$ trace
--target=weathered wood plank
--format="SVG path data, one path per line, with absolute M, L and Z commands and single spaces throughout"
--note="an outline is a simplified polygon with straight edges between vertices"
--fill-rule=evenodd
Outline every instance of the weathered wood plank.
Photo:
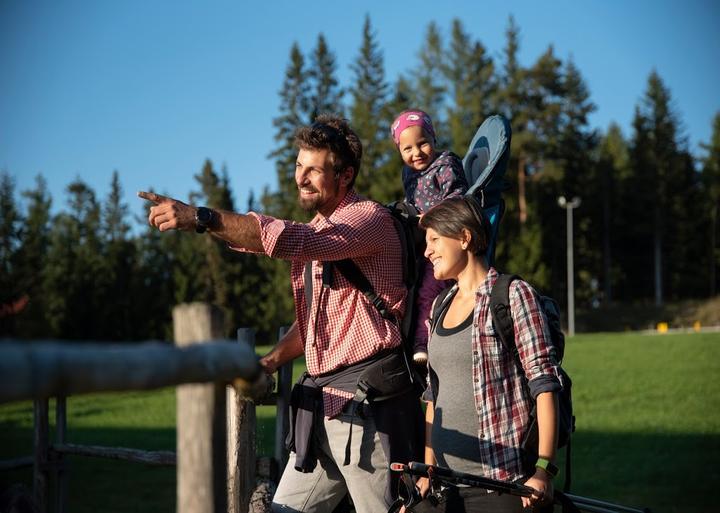
M 247 513 L 251 496 L 255 487 L 256 477 L 255 472 L 256 450 L 256 413 L 255 404 L 238 393 L 237 387 L 228 387 L 228 513 Z M 237 333 L 238 342 L 255 348 L 255 338 L 254 329 L 240 328 Z
M 217 379 L 217 383 L 184 385 L 177 388 L 177 513 L 225 513 L 228 504 L 227 489 L 226 386 Z M 189 350 L 195 349 L 194 344 L 205 345 L 204 341 L 221 337 L 224 330 L 221 309 L 205 304 L 196 303 L 176 306 L 173 310 L 174 337 L 177 345 Z M 233 343 L 227 345 L 254 354 L 251 348 Z
M 0 460 L 0 472 L 14 470 L 26 467 L 31 467 L 34 463 L 34 456 L 26 456 L 22 457 L 14 458 L 12 459 Z
M 278 369 L 278 378 L 276 398 L 277 409 L 276 420 L 275 445 L 275 457 L 281 470 L 284 469 L 288 459 L 288 451 L 285 446 L 286 437 L 289 430 L 289 413 L 292 382 L 292 377 L 293 363 L 290 361 Z M 287 331 L 287 327 L 282 327 L 279 333 L 279 340 L 283 337 Z
M 88 445 L 81 445 L 69 443 L 62 444 L 54 444 L 51 450 L 66 455 L 75 455 L 128 461 L 157 466 L 172 466 L 176 465 L 176 454 L 172 451 L 146 451 L 137 449 Z
M 137 390 L 146 390 L 188 383 L 199 383 L 211 381 L 228 383 L 237 378 L 252 380 L 258 375 L 257 357 L 252 348 L 229 341 L 216 341 L 210 343 L 185 347 L 174 347 L 165 343 L 153 342 L 132 345 L 94 344 L 73 344 L 53 342 L 27 343 L 0 343 L 0 403 L 21 400 L 45 398 L 57 395 L 67 396 L 95 392 Z
M 65 396 L 60 396 L 56 398 L 56 413 L 55 442 L 51 450 L 54 457 L 55 487 L 54 493 L 55 495 L 54 508 L 55 513 L 65 513 L 67 510 L 67 495 L 69 483 L 69 477 L 66 466 L 66 461 L 63 454 L 55 449 L 59 446 L 65 444 L 66 440 L 67 422 L 67 401 Z
M 34 459 L 33 482 L 33 493 L 36 504 L 40 513 L 44 513 L 47 511 L 49 478 L 48 468 L 49 430 L 49 401 L 45 399 L 34 400 Z

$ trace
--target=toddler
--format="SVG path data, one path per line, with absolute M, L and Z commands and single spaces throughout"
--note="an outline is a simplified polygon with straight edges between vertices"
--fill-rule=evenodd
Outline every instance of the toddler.
M 406 110 L 399 114 L 391 126 L 391 134 L 403 161 L 402 178 L 407 203 L 412 205 L 422 214 L 446 198 L 464 195 L 468 188 L 461 160 L 457 155 L 448 151 L 440 152 L 435 150 L 436 138 L 431 118 L 425 112 L 418 110 Z M 445 288 L 446 282 L 434 279 L 432 265 L 425 259 L 421 274 L 422 278 L 416 301 L 417 321 L 413 346 L 413 358 L 416 363 L 424 365 L 427 361 L 427 347 L 428 335 L 425 322 L 429 315 L 432 302 L 439 292 Z

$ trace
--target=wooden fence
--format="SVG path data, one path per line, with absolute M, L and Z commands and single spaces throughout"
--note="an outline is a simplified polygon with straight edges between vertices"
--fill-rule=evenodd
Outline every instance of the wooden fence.
M 177 465 L 177 513 L 247 512 L 256 480 L 255 434 L 256 430 L 255 401 L 278 405 L 275 458 L 283 466 L 287 457 L 282 442 L 288 424 L 287 411 L 290 391 L 291 365 L 283 366 L 278 375 L 278 393 L 270 394 L 272 381 L 260 371 L 254 347 L 254 332 L 249 329 L 238 329 L 238 343 L 222 341 L 223 319 L 219 309 L 201 302 L 176 306 L 173 311 L 175 346 L 159 343 L 111 345 L 107 344 L 71 344 L 51 342 L 0 344 L 0 402 L 34 399 L 34 455 L 0 462 L 0 471 L 33 465 L 33 494 L 40 512 L 66 513 L 68 474 L 63 460 L 65 455 L 81 455 L 125 460 L 154 465 Z M 177 451 L 147 451 L 118 447 L 85 446 L 67 443 L 66 397 L 77 394 L 110 391 L 149 390 L 177 385 Z M 49 397 L 56 397 L 56 425 L 54 441 L 49 440 Z M 49 497 L 50 479 L 55 481 L 53 498 Z

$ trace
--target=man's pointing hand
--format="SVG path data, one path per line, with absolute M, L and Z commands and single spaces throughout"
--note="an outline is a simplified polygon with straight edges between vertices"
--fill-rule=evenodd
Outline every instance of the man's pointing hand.
M 138 191 L 137 196 L 155 204 L 150 208 L 148 220 L 150 225 L 156 227 L 161 231 L 165 231 L 174 229 L 179 230 L 194 230 L 196 226 L 196 220 L 195 218 L 196 208 L 174 199 L 151 192 Z

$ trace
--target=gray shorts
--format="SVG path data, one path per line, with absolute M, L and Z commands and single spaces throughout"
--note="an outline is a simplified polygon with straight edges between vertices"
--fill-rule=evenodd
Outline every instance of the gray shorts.
M 389 465 L 381 445 L 373 417 L 366 407 L 365 419 L 357 416 L 353 419 L 350 461 L 348 465 L 343 465 L 350 426 L 350 416 L 344 413 L 333 419 L 324 418 L 323 427 L 317 430 L 318 444 L 318 464 L 312 473 L 302 473 L 294 469 L 295 454 L 291 453 L 286 467 L 273 500 L 272 511 L 286 513 L 330 513 L 348 492 L 351 497 L 357 513 L 377 513 L 387 511 L 390 505 L 384 499 L 388 479 Z

